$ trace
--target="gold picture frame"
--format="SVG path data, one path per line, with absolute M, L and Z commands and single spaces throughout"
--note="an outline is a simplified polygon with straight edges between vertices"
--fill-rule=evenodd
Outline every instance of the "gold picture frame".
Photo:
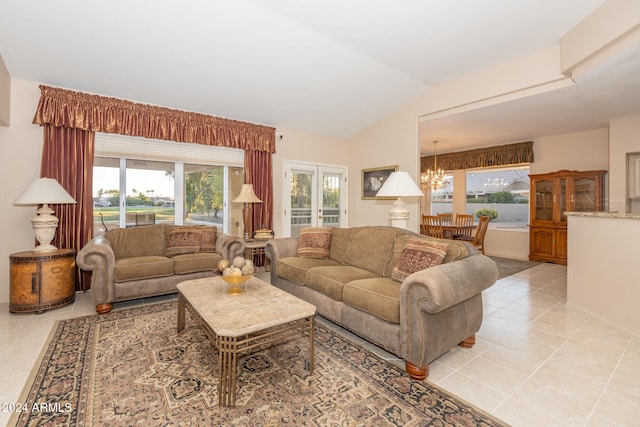
M 366 169 L 362 169 L 361 174 L 361 199 L 366 200 L 374 200 L 395 199 L 395 197 L 380 197 L 376 195 L 379 190 L 392 172 L 396 172 L 400 169 L 398 165 L 392 165 L 390 166 L 386 166 Z

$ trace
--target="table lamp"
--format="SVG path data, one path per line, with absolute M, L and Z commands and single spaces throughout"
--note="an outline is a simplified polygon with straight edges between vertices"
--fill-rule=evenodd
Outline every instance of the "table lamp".
M 407 172 L 402 171 L 392 172 L 375 196 L 386 197 L 398 197 L 394 203 L 394 207 L 390 210 L 389 215 L 391 222 L 391 226 L 407 229 L 410 211 L 405 208 L 405 203 L 400 197 L 412 197 L 423 196 L 423 192 Z
M 53 215 L 54 211 L 47 205 L 52 204 L 73 204 L 77 202 L 72 197 L 55 179 L 49 178 L 36 178 L 31 183 L 17 198 L 14 202 L 14 205 L 43 205 L 37 211 L 38 215 L 32 220 L 32 226 L 39 245 L 35 247 L 34 251 L 53 251 L 58 249 L 51 242 L 55 236 L 55 232 L 59 222 L 58 218 Z
M 243 184 L 240 194 L 232 201 L 235 203 L 244 203 L 243 212 L 243 238 L 246 240 L 253 236 L 252 212 L 252 203 L 262 203 L 262 201 L 255 195 L 252 184 Z

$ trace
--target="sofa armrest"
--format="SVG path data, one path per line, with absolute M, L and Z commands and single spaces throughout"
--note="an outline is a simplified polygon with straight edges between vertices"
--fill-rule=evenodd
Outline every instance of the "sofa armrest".
M 225 259 L 232 261 L 235 257 L 244 255 L 245 247 L 245 241 L 241 238 L 237 236 L 221 233 L 219 231 L 216 241 L 215 250 Z
M 481 254 L 476 254 L 463 259 L 416 272 L 405 279 L 401 288 L 401 306 L 409 304 L 418 304 L 421 310 L 431 314 L 436 314 L 470 298 L 480 293 L 494 284 L 498 276 L 498 271 L 495 262 L 488 257 Z
M 400 356 L 410 363 L 418 367 L 423 367 L 456 345 L 474 335 L 482 324 L 482 301 L 481 292 L 495 283 L 498 273 L 496 263 L 488 257 L 478 253 L 462 259 L 414 273 L 407 277 L 401 285 L 400 301 L 401 345 Z
M 298 241 L 298 237 L 284 237 L 282 238 L 277 238 L 269 240 L 266 244 L 265 249 L 265 253 L 267 257 L 271 262 L 271 273 L 272 283 L 275 283 L 274 280 L 277 276 L 277 263 L 278 259 L 295 256 L 297 256 Z
M 115 256 L 113 250 L 109 241 L 102 236 L 98 236 L 87 243 L 79 252 L 76 258 L 76 263 L 80 269 L 92 272 L 91 285 L 91 292 L 94 305 L 109 303 L 114 301 L 114 292 Z

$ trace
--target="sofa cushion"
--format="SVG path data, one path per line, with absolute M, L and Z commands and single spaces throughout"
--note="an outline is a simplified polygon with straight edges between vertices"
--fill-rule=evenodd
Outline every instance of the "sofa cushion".
M 184 274 L 210 270 L 212 271 L 217 269 L 217 265 L 222 259 L 222 255 L 215 253 L 201 253 L 176 255 L 172 259 L 174 263 L 174 274 Z
M 131 257 L 116 260 L 115 267 L 115 282 L 122 282 L 149 278 L 169 276 L 173 275 L 174 271 L 174 264 L 171 258 L 160 256 L 144 256 L 142 257 Z
M 297 255 L 300 257 L 306 257 L 328 259 L 329 257 L 332 233 L 332 228 L 328 227 L 307 227 L 301 229 L 298 241 Z
M 121 228 L 110 230 L 105 232 L 104 236 L 110 243 L 116 259 L 146 256 L 164 256 L 165 244 L 165 228 L 163 224 L 157 224 L 149 226 L 130 228 Z
M 304 286 L 305 282 L 305 278 L 307 271 L 314 267 L 325 266 L 339 266 L 340 264 L 333 260 L 316 258 L 296 257 L 287 257 L 277 260 L 276 269 L 278 276 Z
M 166 245 L 164 254 L 168 257 L 184 254 L 195 254 L 200 252 L 200 243 L 202 239 L 202 232 L 192 227 L 185 227 L 177 226 L 171 228 L 167 237 Z
M 389 322 L 400 324 L 400 291 L 401 283 L 394 281 L 389 278 L 376 277 L 376 278 L 356 280 L 348 283 L 344 286 L 343 295 L 343 300 L 345 304 L 359 309 Z
M 216 226 L 202 225 L 186 225 L 184 226 L 175 226 L 171 229 L 177 228 L 185 230 L 195 231 L 201 233 L 201 236 L 199 246 L 199 253 L 212 253 L 216 252 L 217 228 Z
M 366 278 L 372 278 L 377 276 L 367 270 L 352 266 L 342 265 L 336 266 L 315 267 L 307 271 L 305 281 L 305 285 L 310 288 L 327 296 L 336 301 L 342 301 L 343 288 L 345 284 L 355 280 Z
M 346 262 L 347 247 L 348 245 L 351 233 L 352 228 L 333 228 L 332 234 L 329 258 L 334 260 L 342 264 Z
M 391 279 L 403 282 L 409 275 L 418 271 L 442 264 L 446 253 L 446 246 L 437 242 L 430 242 L 419 239 L 415 239 L 409 241 L 405 246 L 400 257 L 397 262 L 391 274 Z
M 365 269 L 379 276 L 383 276 L 387 265 L 391 259 L 394 242 L 398 232 L 391 228 L 386 228 L 371 226 L 353 228 L 349 240 L 345 259 L 345 263 L 353 266 Z

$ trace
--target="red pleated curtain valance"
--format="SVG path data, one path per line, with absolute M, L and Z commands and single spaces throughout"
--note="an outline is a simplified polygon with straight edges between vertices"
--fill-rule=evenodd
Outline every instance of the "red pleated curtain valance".
M 113 133 L 157 139 L 242 149 L 246 151 L 262 151 L 275 153 L 275 128 L 202 114 L 137 103 L 131 101 L 40 85 L 41 96 L 33 122 L 39 125 L 49 124 L 53 126 L 81 129 L 94 132 Z

